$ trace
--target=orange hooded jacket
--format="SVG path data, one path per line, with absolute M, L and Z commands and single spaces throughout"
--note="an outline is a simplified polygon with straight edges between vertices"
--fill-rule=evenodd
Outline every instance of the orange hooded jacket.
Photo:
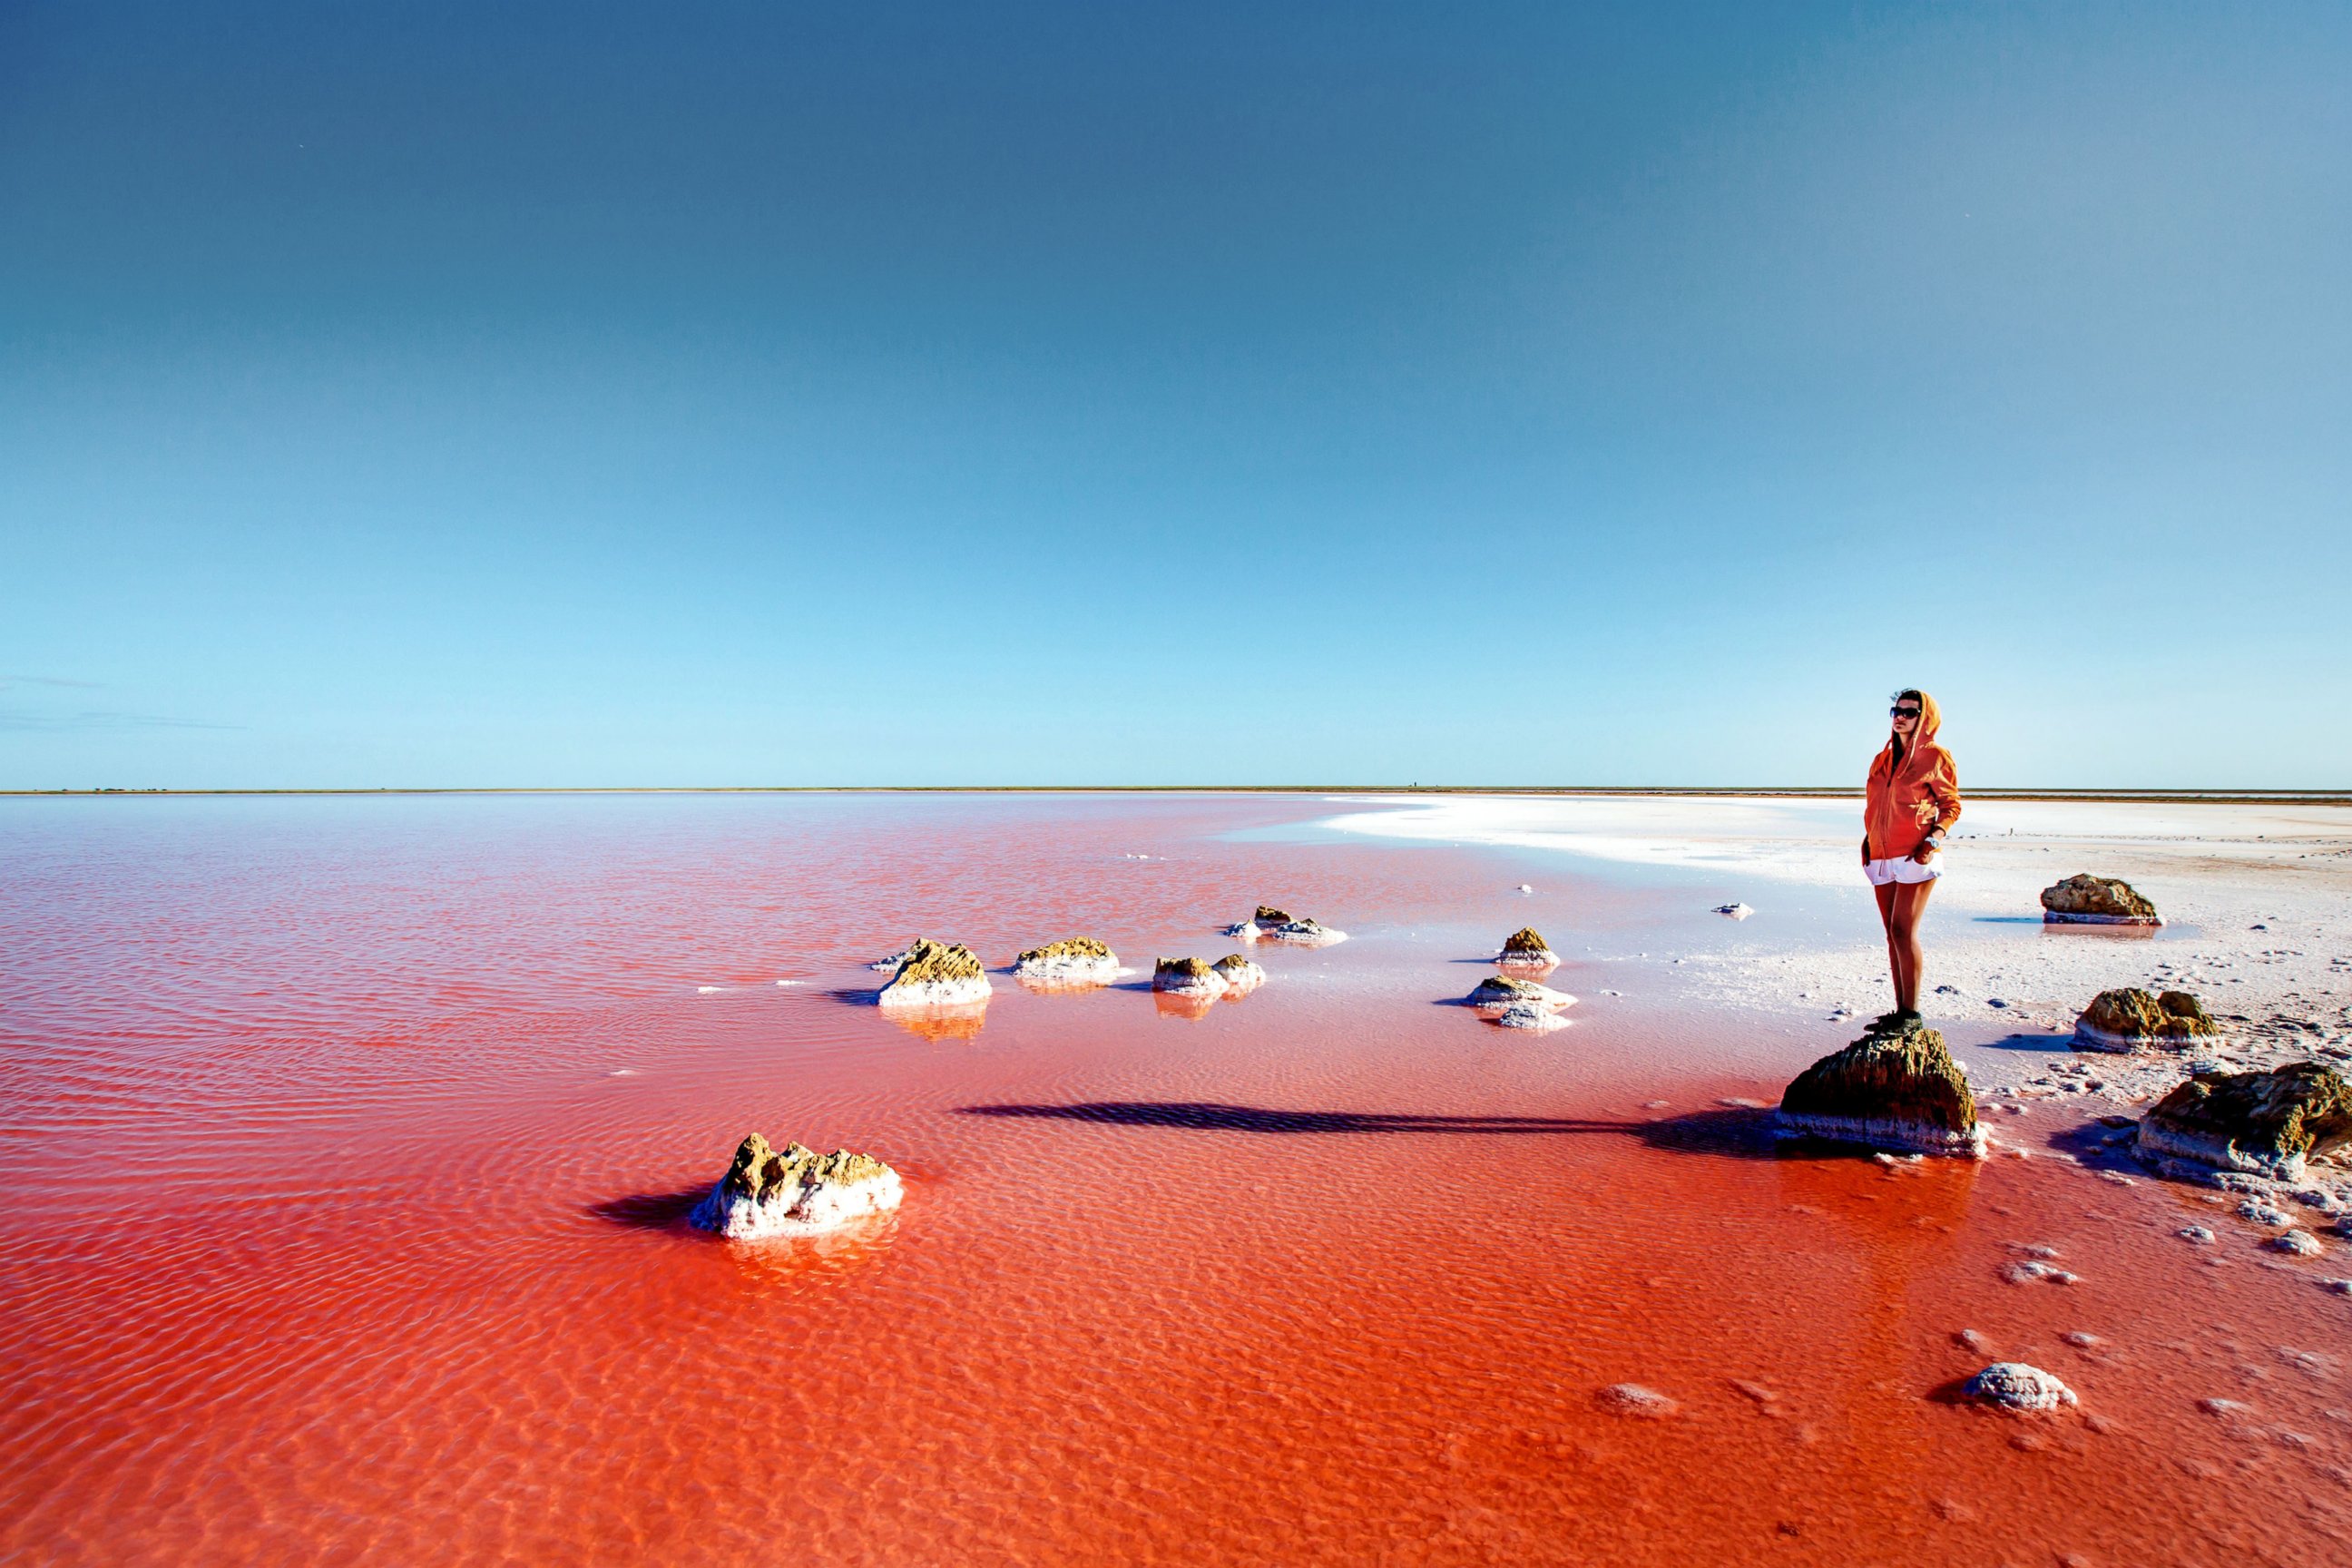
M 1935 742 L 1940 722 L 1940 711 L 1933 698 L 1921 695 L 1921 716 L 1898 769 L 1892 737 L 1871 765 L 1866 786 L 1864 858 L 1899 858 L 1911 855 L 1933 829 L 1948 829 L 1961 815 L 1955 764 L 1949 753 Z

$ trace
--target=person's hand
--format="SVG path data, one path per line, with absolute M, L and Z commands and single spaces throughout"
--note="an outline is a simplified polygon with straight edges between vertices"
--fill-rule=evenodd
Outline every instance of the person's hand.
M 1865 837 L 1861 843 L 1860 852 L 1862 864 L 1866 867 L 1870 860 L 1868 838 Z
M 1934 838 L 1923 840 L 1911 854 L 1910 858 L 1920 864 L 1927 864 L 1941 846 Z

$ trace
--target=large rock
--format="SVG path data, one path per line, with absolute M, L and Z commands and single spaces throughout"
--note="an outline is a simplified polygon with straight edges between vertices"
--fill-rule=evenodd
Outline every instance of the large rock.
M 1016 978 L 1052 984 L 1105 984 L 1117 979 L 1118 972 L 1117 957 L 1105 942 L 1090 937 L 1076 937 L 1055 942 L 1020 952 L 1013 968 Z
M 1244 994 L 1255 989 L 1265 981 L 1265 972 L 1262 967 L 1240 953 L 1228 954 L 1212 966 L 1213 972 L 1223 981 L 1229 991 L 1237 994 Z
M 1939 1033 L 1915 1020 L 1872 1030 L 1849 1047 L 1816 1062 L 1788 1086 L 1778 1114 L 1779 1131 L 1785 1136 L 1814 1137 L 1896 1150 L 1981 1158 L 1987 1146 L 1966 1078 L 1952 1059 Z
M 1517 1005 L 1528 1005 L 1554 1009 L 1574 1005 L 1577 1000 L 1573 995 L 1549 988 L 1534 982 L 1506 975 L 1493 975 L 1483 980 L 1465 999 L 1470 1005 L 1482 1011 L 1498 1011 Z
M 1970 1399 L 2014 1412 L 2052 1412 L 2078 1405 L 2077 1394 L 2055 1375 L 2025 1363 L 1996 1363 L 1984 1367 L 1969 1379 L 1962 1391 Z
M 2124 881 L 2081 873 L 2067 878 L 2042 891 L 2040 897 L 2048 923 L 2092 923 L 2156 925 L 2162 923 L 2153 904 Z
M 2287 1181 L 2301 1180 L 2307 1158 L 2352 1142 L 2352 1084 L 2331 1068 L 2306 1060 L 2267 1071 L 2196 1076 L 2179 1084 L 2140 1120 L 2137 1142 L 2139 1156 L 2160 1168 L 2175 1160 L 2219 1171 L 2241 1171 Z
M 2218 1038 L 2223 1031 L 2192 994 L 2176 990 L 2155 994 L 2134 986 L 2102 992 L 2077 1020 L 2074 1043 L 2077 1048 L 2127 1052 L 2148 1047 L 2177 1049 Z
M 1227 989 L 1227 982 L 1210 963 L 1195 957 L 1173 958 L 1163 957 L 1157 960 L 1152 982 L 1154 990 L 1182 995 L 1212 997 L 1222 995 Z
M 870 1156 L 840 1149 L 822 1156 L 796 1142 L 777 1152 L 755 1131 L 740 1143 L 728 1173 L 689 1215 L 690 1225 L 735 1239 L 815 1233 L 832 1229 L 872 1215 L 897 1209 L 904 1194 L 899 1176 L 889 1165 Z
M 907 951 L 891 983 L 880 992 L 879 1002 L 884 1007 L 953 1005 L 985 1001 L 991 994 L 990 983 L 979 960 L 965 946 L 918 939 Z
M 1531 928 L 1522 928 L 1506 939 L 1496 960 L 1502 964 L 1535 967 L 1550 967 L 1559 963 L 1559 955 L 1550 949 L 1543 937 Z

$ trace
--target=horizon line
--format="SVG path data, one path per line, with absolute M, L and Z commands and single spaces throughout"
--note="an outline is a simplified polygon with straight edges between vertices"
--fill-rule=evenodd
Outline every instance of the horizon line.
M 675 785 L 263 787 L 178 788 L 135 786 L 0 790 L 0 798 L 331 796 L 562 795 L 845 794 L 1159 794 L 1517 795 L 1570 797 L 1680 796 L 1774 798 L 1859 798 L 1862 786 L 1483 785 L 1413 784 L 1259 784 Z M 1965 790 L 1964 798 L 2016 801 L 2280 805 L 2352 805 L 2352 789 L 2165 788 L 2002 786 Z

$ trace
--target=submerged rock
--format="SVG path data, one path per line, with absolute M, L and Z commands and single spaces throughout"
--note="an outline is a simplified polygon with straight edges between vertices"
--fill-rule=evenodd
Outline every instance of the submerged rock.
M 1520 1005 L 1555 1009 L 1573 1005 L 1577 999 L 1573 995 L 1549 988 L 1534 982 L 1505 975 L 1493 975 L 1483 980 L 1465 999 L 1469 1005 L 1481 1010 L 1499 1010 Z
M 892 982 L 880 992 L 879 1002 L 884 1007 L 950 1005 L 983 1001 L 991 994 L 990 983 L 979 960 L 965 946 L 918 939 L 906 952 Z
M 1494 1016 L 1493 1021 L 1502 1027 L 1546 1032 L 1567 1027 L 1569 1021 L 1559 1016 L 1551 1005 L 1538 1001 L 1517 1000 L 1505 1006 Z
M 1680 1409 L 1679 1403 L 1669 1396 L 1644 1385 L 1623 1382 L 1597 1391 L 1596 1404 L 1611 1413 L 1641 1418 L 1660 1419 L 1675 1416 Z
M 1266 977 L 1263 968 L 1239 952 L 1228 955 L 1212 966 L 1213 972 L 1223 981 L 1229 991 L 1242 993 L 1252 991 L 1264 983 Z
M 1118 971 L 1117 957 L 1105 942 L 1090 937 L 1076 937 L 1055 942 L 1019 953 L 1013 970 L 1017 977 L 1026 980 L 1065 984 L 1102 984 L 1117 979 Z
M 1531 928 L 1522 928 L 1505 940 L 1496 961 L 1504 964 L 1549 967 L 1559 963 L 1559 955 L 1550 949 L 1543 937 Z
M 1984 1367 L 1968 1380 L 1962 1391 L 1971 1400 L 2016 1412 L 2049 1412 L 2079 1405 L 2078 1396 L 2056 1375 L 2024 1363 L 1996 1363 Z
M 1963 1073 L 1953 1061 L 1939 1033 L 1914 1019 L 1874 1029 L 1844 1049 L 1820 1059 L 1788 1086 L 1778 1114 L 1779 1130 L 1786 1136 L 1816 1137 L 1883 1148 L 1982 1158 L 1986 1151 L 1986 1137 L 1978 1123 L 1973 1098 Z
M 1228 987 L 1225 980 L 1210 963 L 1195 957 L 1173 958 L 1161 957 L 1156 961 L 1152 984 L 1154 990 L 1184 995 L 1214 997 L 1223 994 Z
M 2158 925 L 2162 923 L 2153 904 L 2122 880 L 2081 873 L 2065 879 L 2042 891 L 2040 897 L 2046 923 L 2098 923 Z
M 904 1193 L 899 1176 L 889 1165 L 870 1156 L 841 1149 L 823 1156 L 795 1142 L 776 1152 L 756 1131 L 743 1140 L 726 1175 L 688 1215 L 690 1225 L 737 1239 L 814 1233 L 898 1208 Z
M 2175 990 L 2156 994 L 2136 987 L 2104 990 L 2080 1016 L 2075 1028 L 2076 1048 L 2127 1052 L 2145 1047 L 2179 1049 L 2193 1044 L 2218 1040 L 2223 1031 L 2193 994 Z
M 1714 912 L 1739 921 L 1747 919 L 1754 912 L 1751 907 L 1738 901 L 1715 908 Z
M 2137 1150 L 2142 1159 L 2159 1166 L 2176 1159 L 2221 1172 L 2245 1172 L 2285 1181 L 2301 1180 L 2306 1159 L 2352 1142 L 2352 1084 L 2333 1068 L 2306 1060 L 2267 1071 L 2209 1074 L 2190 1078 L 2176 1087 L 2140 1120 Z

